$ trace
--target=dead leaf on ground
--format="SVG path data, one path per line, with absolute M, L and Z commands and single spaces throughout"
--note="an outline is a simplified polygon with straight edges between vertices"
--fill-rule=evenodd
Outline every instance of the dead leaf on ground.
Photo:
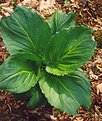
M 99 84 L 96 86 L 97 90 L 97 94 L 102 93 L 102 83 L 100 84 Z

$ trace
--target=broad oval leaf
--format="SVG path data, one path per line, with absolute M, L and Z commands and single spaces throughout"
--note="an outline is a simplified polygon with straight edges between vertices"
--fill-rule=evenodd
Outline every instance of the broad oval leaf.
M 48 100 L 49 103 L 53 106 L 61 110 L 62 111 L 66 112 L 73 115 L 77 114 L 76 112 L 80 106 L 81 105 L 82 105 L 89 108 L 91 104 L 91 99 L 90 86 L 90 82 L 84 74 L 81 71 L 77 71 L 73 73 L 62 77 L 52 75 L 45 72 L 43 73 L 42 78 L 40 78 L 39 84 L 42 91 L 45 95 Z
M 42 56 L 45 49 L 48 43 L 48 41 L 50 37 L 51 31 L 49 26 L 45 20 L 38 14 L 36 12 L 29 8 L 17 6 L 15 9 L 14 13 L 7 17 L 3 17 L 1 20 L 0 26 L 2 31 L 3 39 L 6 46 L 10 53 L 13 54 L 17 53 L 18 51 L 21 52 L 21 51 L 24 52 L 34 53 L 37 56 Z
M 63 75 L 73 71 L 80 67 L 91 58 L 94 53 L 94 52 L 96 45 L 95 41 L 93 39 L 91 34 L 92 32 L 92 30 L 84 26 L 79 26 L 81 27 L 75 27 L 70 29 L 66 29 L 56 33 L 51 39 L 49 43 L 48 48 L 46 52 L 46 60 L 47 66 L 46 68 L 47 72 L 51 73 L 55 75 Z
M 18 59 L 18 57 L 17 55 L 17 58 L 11 57 L 6 60 L 1 66 L 0 64 L 0 88 L 5 90 L 10 91 L 14 93 L 20 93 L 25 92 L 27 91 L 37 83 L 37 79 L 34 69 L 36 67 L 33 62 L 29 60 L 25 60 L 23 61 L 19 60 L 19 58 L 21 58 L 20 54 Z
M 74 13 L 70 12 L 67 14 L 63 13 L 62 11 L 58 10 L 59 11 L 55 11 L 57 12 L 47 20 L 48 23 L 51 29 L 52 33 L 52 35 L 59 31 L 63 30 L 62 29 L 74 27 L 76 26 L 75 23 L 74 17 Z

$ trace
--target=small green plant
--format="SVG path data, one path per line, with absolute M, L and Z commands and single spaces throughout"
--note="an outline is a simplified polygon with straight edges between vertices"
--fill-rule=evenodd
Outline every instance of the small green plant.
M 74 14 L 72 13 L 65 14 L 58 10 L 52 17 L 45 21 L 41 16 L 31 9 L 29 8 L 17 6 L 14 12 L 11 16 L 1 18 L 0 27 L 2 33 L 2 37 L 4 41 L 6 47 L 10 53 L 10 55 L 4 62 L 0 67 L 0 88 L 13 93 L 18 93 L 22 97 L 27 99 L 29 106 L 34 107 L 47 103 L 47 101 L 53 106 L 65 112 L 75 115 L 78 108 L 82 105 L 85 107 L 89 108 L 91 104 L 90 81 L 85 75 L 81 69 L 81 66 L 87 62 L 93 56 L 96 45 L 92 38 L 92 31 L 90 28 L 83 26 L 76 26 L 74 18 Z

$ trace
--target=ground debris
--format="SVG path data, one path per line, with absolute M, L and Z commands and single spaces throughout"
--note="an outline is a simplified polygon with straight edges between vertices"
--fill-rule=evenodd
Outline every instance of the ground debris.
M 71 3 L 65 8 L 67 12 L 70 11 L 74 11 L 72 12 L 76 13 L 76 17 L 78 24 L 83 24 L 88 26 L 94 29 L 95 30 L 102 30 L 102 0 L 73 0 L 75 1 L 71 1 Z
M 0 39 L 0 65 L 4 60 L 5 59 L 9 56 L 9 53 L 6 49 L 5 51 L 4 42 L 3 44 L 2 39 Z

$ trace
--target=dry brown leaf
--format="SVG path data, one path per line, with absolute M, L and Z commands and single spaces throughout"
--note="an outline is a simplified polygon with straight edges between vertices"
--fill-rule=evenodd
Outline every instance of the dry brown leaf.
M 2 9 L 6 11 L 6 12 L 10 14 L 14 12 L 13 8 L 7 7 L 2 7 Z
M 18 3 L 24 6 L 27 6 L 33 8 L 37 7 L 39 4 L 38 0 L 24 0 L 21 4 L 20 2 Z
M 98 80 L 98 76 L 94 74 L 92 70 L 91 69 L 89 73 L 90 79 Z
M 97 94 L 102 93 L 102 83 L 100 84 L 99 84 L 96 86 L 97 90 Z
M 9 6 L 9 2 L 5 3 L 0 4 L 0 7 L 8 7 Z
M 30 3 L 31 2 L 35 2 L 37 0 L 24 0 L 23 3 L 26 4 Z
M 54 7 L 55 3 L 55 0 L 48 0 L 44 1 L 46 0 L 41 0 L 40 3 L 39 10 L 42 11 L 42 10 L 47 9 L 53 7 Z

